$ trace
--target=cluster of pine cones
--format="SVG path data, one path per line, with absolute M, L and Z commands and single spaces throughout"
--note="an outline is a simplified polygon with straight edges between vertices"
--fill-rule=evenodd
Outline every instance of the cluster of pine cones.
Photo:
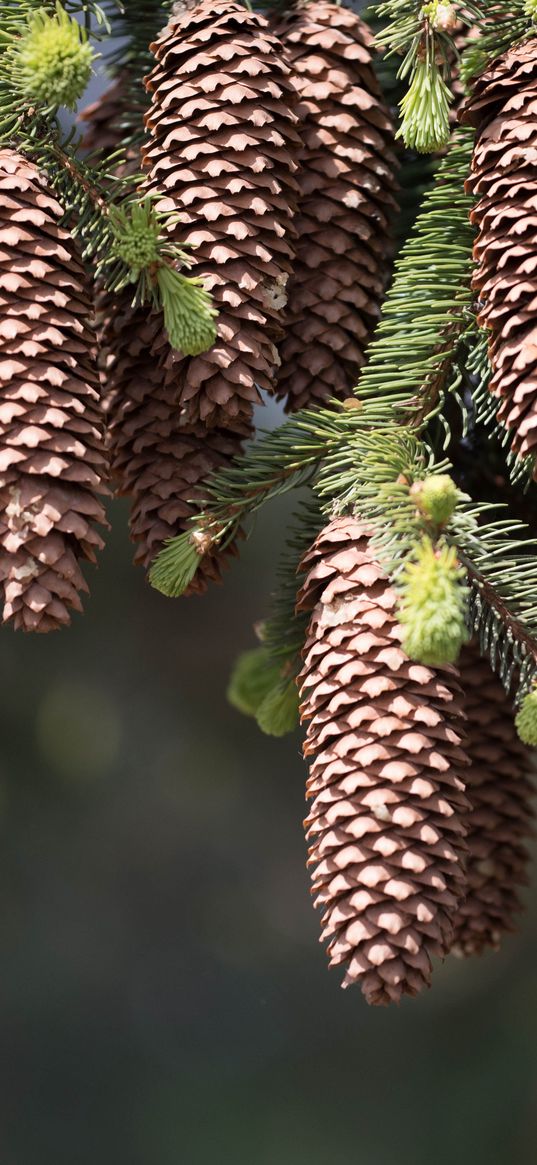
M 102 499 L 109 466 L 113 489 L 131 498 L 131 534 L 137 545 L 136 560 L 148 567 L 167 538 L 181 532 L 210 473 L 230 461 L 253 430 L 253 411 L 263 391 L 277 394 L 290 410 L 351 394 L 386 284 L 395 168 L 392 125 L 371 64 L 371 37 L 364 23 L 353 12 L 323 0 L 271 22 L 234 0 L 203 1 L 171 18 L 152 49 L 156 64 L 145 82 L 151 97 L 143 157 L 148 191 L 159 196 L 161 208 L 181 211 L 175 237 L 191 252 L 193 276 L 201 276 L 219 311 L 217 341 L 206 354 L 187 358 L 170 348 L 160 313 L 131 308 L 129 291 L 114 298 L 97 295 L 98 342 L 90 324 L 93 293 L 60 221 L 61 211 L 38 171 L 10 149 L 0 154 L 0 210 L 2 214 L 2 378 L 10 384 L 2 409 L 0 569 L 5 595 L 4 616 L 25 630 L 47 631 L 66 623 L 83 587 L 78 560 L 92 556 L 101 541 L 94 524 L 103 521 Z M 132 80 L 126 73 L 85 115 L 87 146 L 113 150 L 122 131 L 121 99 L 131 100 Z M 198 590 L 219 574 L 220 562 L 209 557 L 195 579 Z M 101 408 L 95 370 L 97 341 L 102 385 Z
M 219 310 L 217 342 L 206 354 L 187 358 L 170 348 L 160 313 L 131 308 L 130 291 L 112 298 L 97 294 L 97 334 L 93 328 L 95 293 L 61 224 L 62 212 L 40 172 L 11 148 L 0 153 L 0 210 L 2 214 L 0 364 L 5 390 L 0 421 L 0 576 L 4 592 L 4 618 L 27 630 L 47 631 L 69 623 L 69 609 L 79 609 L 84 582 L 79 563 L 100 548 L 105 484 L 131 499 L 130 524 L 138 561 L 148 568 L 166 539 L 185 528 L 210 473 L 229 463 L 253 429 L 253 411 L 264 391 L 276 394 L 290 410 L 348 396 L 353 390 L 386 286 L 396 171 L 392 122 L 373 71 L 370 33 L 358 15 L 328 0 L 293 7 L 287 15 L 269 18 L 248 11 L 238 0 L 201 1 L 173 15 L 152 49 L 156 63 L 145 84 L 151 96 L 143 158 L 148 190 L 180 215 L 175 240 L 192 251 L 193 274 L 202 278 Z M 480 228 L 475 286 L 482 305 L 480 320 L 491 330 L 492 391 L 502 397 L 501 418 L 515 433 L 515 449 L 524 457 L 537 449 L 537 390 L 533 314 L 537 277 L 532 261 L 534 148 L 531 128 L 537 57 L 533 40 L 507 54 L 481 78 L 462 118 L 479 126 L 473 185 L 480 197 L 474 215 Z M 126 114 L 132 114 L 133 79 L 126 71 L 86 114 L 86 144 L 105 153 L 117 146 Z M 218 574 L 227 551 L 206 559 L 193 584 L 199 590 Z

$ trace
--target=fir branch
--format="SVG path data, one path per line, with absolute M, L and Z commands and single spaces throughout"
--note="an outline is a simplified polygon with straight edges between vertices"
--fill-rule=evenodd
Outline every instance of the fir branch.
M 484 71 L 490 61 L 527 36 L 535 34 L 535 26 L 528 10 L 527 0 L 489 0 L 475 5 L 474 28 L 480 34 L 469 42 L 461 59 L 460 71 L 461 79 L 467 85 Z
M 331 449 L 339 449 L 342 454 L 347 439 L 357 427 L 363 424 L 362 409 L 344 410 L 338 406 L 334 409 L 302 410 L 272 432 L 266 433 L 240 457 L 235 458 L 231 465 L 211 477 L 206 486 L 206 500 L 202 509 L 192 521 L 190 530 L 166 543 L 152 567 L 150 577 L 151 584 L 170 597 L 178 597 L 188 584 L 184 582 L 184 560 L 192 561 L 189 547 L 196 545 L 199 553 L 209 553 L 215 545 L 224 546 L 233 540 L 246 517 L 253 514 L 272 498 L 309 483 L 322 457 Z
M 393 414 L 412 413 L 412 423 L 422 428 L 441 405 L 451 364 L 461 333 L 468 326 L 472 301 L 471 280 L 474 231 L 468 217 L 473 199 L 464 192 L 464 182 L 470 167 L 473 145 L 473 134 L 459 130 L 447 155 L 440 164 L 434 186 L 425 194 L 423 206 L 411 236 L 396 262 L 394 281 L 385 300 L 382 317 L 368 351 L 368 362 L 361 375 L 356 392 L 362 402 L 391 399 Z
M 537 679 L 537 541 L 528 537 L 528 526 L 515 520 L 495 516 L 507 511 L 507 507 L 483 506 L 467 501 L 455 513 L 447 534 L 456 546 L 462 563 L 466 567 L 472 592 L 471 611 L 473 627 L 479 635 L 482 648 L 489 655 L 493 668 L 498 671 L 506 690 L 510 691 L 515 680 L 517 684 L 516 701 L 520 703 Z M 491 520 L 484 520 L 487 512 L 491 515 Z

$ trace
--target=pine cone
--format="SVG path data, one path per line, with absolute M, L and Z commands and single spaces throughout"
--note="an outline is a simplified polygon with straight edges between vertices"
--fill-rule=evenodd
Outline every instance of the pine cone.
M 400 648 L 400 630 L 395 615 L 396 595 L 371 550 L 368 532 L 356 518 L 336 518 L 321 534 L 302 564 L 308 573 L 299 598 L 299 608 L 313 608 L 300 679 L 303 719 L 309 721 L 304 752 L 313 758 L 306 792 L 313 802 L 306 822 L 316 906 L 324 908 L 322 940 L 327 940 L 331 965 L 346 965 L 343 987 L 359 982 L 369 1003 L 385 1004 L 416 993 L 430 984 L 431 956 L 446 954 L 451 942 L 454 913 L 464 892 L 464 819 L 468 809 L 461 772 L 468 759 L 460 747 L 463 730 L 462 695 L 454 668 L 436 670 L 412 663 Z
M 103 429 L 94 357 L 95 337 L 88 323 L 91 311 L 90 289 L 70 236 L 60 224 L 63 212 L 36 168 L 13 150 L 0 150 L 0 218 L 2 222 L 0 264 L 0 380 L 3 386 L 0 419 L 0 574 L 4 595 L 4 620 L 12 619 L 16 628 L 46 632 L 69 623 L 69 608 L 81 610 L 80 594 L 87 589 L 78 560 L 95 561 L 95 553 L 104 544 L 94 524 L 106 522 L 101 498 L 107 463 L 103 451 Z
M 228 427 L 245 418 L 249 423 L 253 405 L 260 402 L 259 389 L 272 389 L 277 356 L 273 341 L 282 333 L 279 321 L 292 259 L 290 238 L 293 200 L 296 196 L 295 159 L 299 144 L 292 107 L 295 100 L 287 66 L 280 60 L 281 46 L 269 31 L 266 19 L 245 9 L 237 0 L 202 0 L 191 10 L 173 17 L 153 47 L 158 62 L 146 83 L 154 96 L 146 121 L 153 137 L 143 153 L 150 191 L 162 194 L 161 207 L 181 211 L 181 224 L 175 232 L 178 242 L 192 248 L 193 274 L 202 277 L 220 312 L 217 341 L 210 351 L 190 360 L 170 351 L 163 333 L 156 349 L 166 368 L 173 366 L 184 422 Z
M 122 119 L 125 107 L 125 99 L 129 81 L 128 75 L 124 73 L 118 76 L 98 98 L 79 113 L 78 120 L 83 123 L 84 131 L 81 143 L 84 150 L 103 159 L 118 150 L 122 143 Z
M 464 705 L 467 716 L 467 739 L 465 745 L 471 764 L 467 774 L 468 795 L 472 807 L 468 821 L 467 897 L 457 911 L 452 951 L 460 955 L 481 954 L 486 947 L 498 949 L 502 933 L 513 931 L 513 915 L 521 909 L 516 887 L 527 885 L 528 853 L 523 843 L 532 833 L 531 825 L 533 788 L 529 779 L 531 754 L 518 738 L 511 703 L 486 659 L 481 658 L 477 646 L 464 648 L 459 664 L 465 697 Z
M 289 411 L 325 401 L 331 397 L 345 398 L 351 394 L 364 359 L 364 351 L 379 315 L 379 307 L 389 273 L 389 219 L 395 205 L 393 194 L 396 162 L 391 148 L 395 132 L 372 67 L 371 34 L 357 14 L 328 0 L 319 0 L 293 8 L 275 28 L 282 40 L 299 98 L 298 113 L 303 141 L 298 179 L 300 188 L 299 211 L 295 221 L 298 233 L 297 254 L 289 289 L 284 338 L 280 346 L 281 367 L 278 376 L 278 395 L 286 397 Z
M 473 285 L 480 298 L 478 321 L 491 330 L 490 355 L 493 372 L 489 390 L 501 400 L 498 412 L 499 421 L 513 433 L 513 449 L 520 458 L 537 454 L 537 332 L 535 322 L 535 303 L 537 299 L 537 273 L 535 267 L 535 236 L 537 229 L 537 124 L 535 118 L 535 100 L 537 89 L 537 42 L 535 38 L 508 52 L 494 62 L 476 82 L 473 94 L 462 111 L 461 120 L 478 128 L 472 175 L 466 186 L 480 198 L 471 216 L 480 230 L 473 253 L 477 263 Z
M 177 385 L 173 372 L 163 373 L 152 357 L 151 348 L 156 334 L 163 326 L 157 313 L 148 314 L 142 308 L 134 312 L 125 296 L 118 299 L 115 313 L 109 317 L 104 335 L 104 345 L 109 357 L 104 377 L 108 383 L 108 420 L 112 475 L 117 484 L 117 493 L 131 497 L 130 529 L 132 538 L 138 545 L 134 561 L 149 568 L 165 540 L 180 533 L 198 507 L 207 478 L 241 452 L 241 441 L 250 434 L 246 423 L 237 423 L 233 429 L 206 429 L 205 425 L 185 426 L 181 424 Z M 205 590 L 209 582 L 219 580 L 226 557 L 237 552 L 234 543 L 224 551 L 205 556 L 191 586 L 191 592 Z

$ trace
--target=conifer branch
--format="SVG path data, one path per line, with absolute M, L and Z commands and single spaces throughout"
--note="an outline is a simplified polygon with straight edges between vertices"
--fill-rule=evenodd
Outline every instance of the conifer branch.
M 179 597 L 193 577 L 186 581 L 183 564 L 186 555 L 195 569 L 196 563 L 188 548 L 195 546 L 199 558 L 213 549 L 215 545 L 224 546 L 233 540 L 246 517 L 251 516 L 272 498 L 310 482 L 320 461 L 332 447 L 343 452 L 346 437 L 363 423 L 361 410 L 346 410 L 337 405 L 335 409 L 302 410 L 275 430 L 261 437 L 240 457 L 235 458 L 231 466 L 212 476 L 206 486 L 206 501 L 197 517 L 191 521 L 191 530 L 168 542 L 155 561 L 150 573 L 150 582 L 159 590 L 170 597 Z
M 468 219 L 473 200 L 464 191 L 464 183 L 469 171 L 473 147 L 473 134 L 457 130 L 451 149 L 439 166 L 434 185 L 424 196 L 423 205 L 410 238 L 396 262 L 394 280 L 386 298 L 381 319 L 368 350 L 368 362 L 362 373 L 356 391 L 361 402 L 391 399 L 391 420 L 406 413 L 412 416 L 412 423 L 421 429 L 441 406 L 451 363 L 461 335 L 471 320 L 472 293 L 470 288 L 474 231 Z
M 482 648 L 490 657 L 493 668 L 498 671 L 507 691 L 517 682 L 516 699 L 519 704 L 537 678 L 537 541 L 528 538 L 528 528 L 523 523 L 502 517 L 496 518 L 499 508 L 466 502 L 455 514 L 447 536 L 452 539 L 467 570 L 472 592 L 471 612 L 474 629 L 479 634 Z M 493 516 L 491 521 L 482 520 L 487 510 Z
M 527 36 L 534 34 L 535 28 L 526 0 L 489 0 L 474 5 L 474 29 L 480 33 L 469 42 L 462 57 L 460 71 L 462 80 L 468 85 L 482 73 L 490 61 Z

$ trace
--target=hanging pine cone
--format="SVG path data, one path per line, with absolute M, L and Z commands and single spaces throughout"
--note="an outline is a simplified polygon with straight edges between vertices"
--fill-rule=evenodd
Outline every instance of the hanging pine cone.
M 103 335 L 104 349 L 109 355 L 104 377 L 109 386 L 107 404 L 111 470 L 119 494 L 131 497 L 130 533 L 137 544 L 135 562 L 149 568 L 166 539 L 181 533 L 196 510 L 208 477 L 226 464 L 241 451 L 241 441 L 250 433 L 246 423 L 236 423 L 235 428 L 207 430 L 204 425 L 187 426 L 181 425 L 177 383 L 172 370 L 163 374 L 150 353 L 155 336 L 162 326 L 160 316 L 140 310 L 133 311 L 125 297 L 118 299 L 115 312 L 109 316 Z M 226 557 L 236 552 L 235 544 L 214 555 L 205 555 L 191 587 L 191 592 L 205 590 L 209 582 L 219 580 Z
M 395 205 L 393 195 L 396 164 L 392 148 L 394 129 L 372 66 L 371 35 L 358 14 L 327 0 L 298 5 L 275 26 L 288 59 L 299 98 L 298 112 L 303 142 L 299 160 L 299 210 L 295 222 L 298 234 L 296 258 L 289 287 L 284 336 L 280 346 L 281 367 L 278 376 L 278 394 L 287 398 L 287 408 L 291 410 L 351 395 L 364 359 L 364 350 L 378 318 L 380 304 L 389 272 L 389 220 Z
M 415 994 L 430 983 L 432 955 L 444 956 L 451 944 L 454 914 L 465 888 L 463 865 L 466 803 L 461 772 L 468 759 L 461 748 L 463 717 L 461 692 L 453 667 L 440 671 L 412 663 L 400 648 L 401 632 L 395 616 L 396 595 L 371 550 L 368 533 L 358 519 L 336 518 L 320 535 L 302 564 L 308 573 L 298 600 L 300 608 L 313 608 L 300 680 L 303 719 L 309 721 L 304 752 L 312 761 L 306 794 L 313 801 L 306 821 L 315 904 L 324 910 L 322 939 L 327 941 L 331 965 L 345 964 L 344 987 L 359 982 L 369 1003 L 384 1004 Z
M 103 430 L 94 357 L 95 337 L 87 322 L 91 312 L 90 291 L 71 238 L 61 225 L 62 211 L 37 169 L 13 150 L 0 150 L 0 307 L 0 380 L 3 386 L 0 407 L 0 577 L 4 594 L 4 620 L 12 619 L 17 628 L 47 632 L 69 623 L 69 608 L 81 610 L 80 594 L 87 589 L 78 560 L 93 560 L 103 542 L 94 525 L 106 521 L 101 498 L 106 465 L 103 450 Z
M 117 77 L 103 93 L 93 102 L 84 108 L 78 115 L 78 120 L 85 126 L 81 144 L 84 150 L 103 159 L 118 149 L 122 142 L 122 132 L 121 123 L 125 102 L 125 95 L 128 82 L 128 77 L 124 74 Z
M 194 8 L 173 17 L 153 48 L 158 63 L 147 80 L 153 103 L 146 120 L 152 137 L 144 152 L 150 191 L 163 194 L 162 207 L 180 211 L 182 221 L 175 234 L 179 242 L 193 248 L 193 275 L 202 277 L 220 312 L 217 341 L 211 350 L 190 360 L 170 351 L 163 332 L 158 350 L 166 368 L 173 364 L 184 422 L 228 427 L 251 416 L 253 405 L 260 401 L 259 389 L 271 389 L 277 357 L 274 342 L 281 332 L 280 321 L 292 259 L 290 238 L 293 201 L 296 195 L 295 158 L 299 144 L 292 107 L 295 100 L 287 66 L 280 60 L 281 48 L 263 16 L 250 12 L 236 0 L 202 0 Z
M 471 808 L 468 820 L 467 896 L 457 911 L 452 951 L 460 955 L 481 954 L 488 946 L 498 950 L 502 933 L 514 930 L 513 917 L 521 908 L 517 888 L 527 884 L 527 867 L 529 856 L 524 844 L 532 832 L 531 826 L 533 790 L 530 779 L 531 753 L 518 739 L 512 706 L 499 680 L 475 646 L 463 648 L 459 664 L 465 697 L 464 706 L 467 717 L 467 737 L 465 745 L 471 764 L 467 774 L 467 790 Z
M 480 229 L 473 253 L 477 263 L 473 285 L 480 298 L 478 321 L 491 331 L 490 356 L 493 372 L 489 390 L 501 400 L 498 412 L 499 421 L 513 433 L 513 450 L 522 458 L 537 454 L 537 332 L 535 322 L 535 305 L 537 298 L 537 273 L 535 267 L 535 237 L 537 229 L 537 124 L 535 118 L 535 94 L 537 82 L 537 39 L 533 39 L 508 52 L 494 62 L 476 82 L 473 94 L 460 115 L 463 122 L 477 127 L 472 176 L 466 187 L 479 197 L 471 218 Z
M 132 80 L 127 71 L 123 71 L 101 95 L 92 103 L 84 108 L 79 115 L 79 120 L 84 127 L 81 145 L 97 162 L 104 162 L 124 145 L 125 135 L 130 131 L 135 115 L 141 122 L 146 104 L 143 100 L 143 90 L 139 101 L 134 104 Z M 122 163 L 114 165 L 114 174 L 118 177 L 124 177 L 137 173 L 140 168 L 139 150 L 129 147 Z

